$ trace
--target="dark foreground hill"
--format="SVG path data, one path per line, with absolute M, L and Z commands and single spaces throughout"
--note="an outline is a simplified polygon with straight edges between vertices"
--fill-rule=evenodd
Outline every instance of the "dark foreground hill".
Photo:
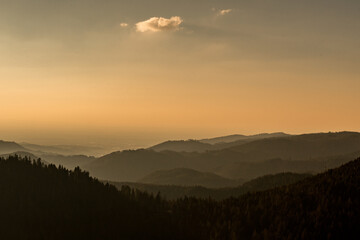
M 199 228 L 203 228 L 207 233 L 209 238 L 222 239 L 360 239 L 360 230 L 358 226 L 360 219 L 360 158 L 340 167 L 307 179 L 295 184 L 261 192 L 248 194 L 239 198 L 229 198 L 215 205 L 203 214 L 199 209 L 203 209 L 209 206 L 211 201 L 204 205 L 205 201 L 190 199 L 181 202 L 187 205 L 190 200 L 192 207 L 188 211 L 200 216 L 197 220 L 193 220 L 193 224 L 203 221 Z M 207 228 L 210 224 L 213 228 Z M 207 219 L 205 221 L 199 219 Z
M 159 199 L 143 193 L 131 191 L 127 188 L 119 192 L 114 186 L 105 185 L 90 177 L 88 173 L 77 168 L 73 171 L 69 171 L 61 167 L 57 168 L 53 165 L 44 165 L 41 161 L 31 162 L 26 158 L 22 159 L 16 156 L 11 156 L 7 159 L 0 158 L 0 239 L 84 239 L 157 239 L 170 237 L 171 228 L 162 228 L 169 218 Z
M 50 165 L 45 165 L 39 161 L 33 163 L 11 155 L 7 160 L 0 158 L 0 239 L 358 239 L 360 232 L 358 225 L 360 218 L 360 158 L 341 167 L 307 179 L 295 184 L 266 191 L 248 194 L 238 198 L 230 198 L 219 202 L 209 199 L 184 198 L 173 201 L 164 201 L 159 198 L 125 187 L 118 191 L 113 186 L 100 183 L 78 168 L 72 171 Z

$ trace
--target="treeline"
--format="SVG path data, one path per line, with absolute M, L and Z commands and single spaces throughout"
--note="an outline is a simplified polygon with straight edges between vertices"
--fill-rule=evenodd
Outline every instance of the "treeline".
M 358 227 L 360 212 L 360 158 L 337 169 L 304 180 L 295 184 L 266 191 L 248 194 L 241 197 L 217 201 L 211 199 L 183 198 L 167 202 L 159 197 L 138 191 L 125 186 L 120 191 L 110 184 L 103 184 L 78 168 L 73 171 L 51 165 L 44 165 L 40 160 L 32 162 L 28 159 L 11 156 L 7 159 L 0 158 L 0 239 L 172 239 L 356 239 L 360 236 Z

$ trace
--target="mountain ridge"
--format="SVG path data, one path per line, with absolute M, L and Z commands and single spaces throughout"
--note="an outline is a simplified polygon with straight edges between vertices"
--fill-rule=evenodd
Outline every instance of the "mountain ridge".
M 148 149 L 150 149 L 156 151 L 166 151 L 185 152 L 204 152 L 213 149 L 213 145 L 205 143 L 202 143 L 201 141 L 189 139 L 190 140 L 170 140 L 153 146 Z
M 280 137 L 289 136 L 291 135 L 281 132 L 275 132 L 273 133 L 263 133 L 251 135 L 234 134 L 230 135 L 223 136 L 211 138 L 209 138 L 198 140 L 201 142 L 211 144 L 213 145 L 216 144 L 228 143 L 237 141 L 242 140 L 250 140 L 267 138 L 276 137 Z

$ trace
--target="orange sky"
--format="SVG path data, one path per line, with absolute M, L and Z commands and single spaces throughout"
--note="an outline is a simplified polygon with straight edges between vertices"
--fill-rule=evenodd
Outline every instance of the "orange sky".
M 314 4 L 310 8 L 310 1 L 295 4 L 281 1 L 282 5 L 266 4 L 263 0 L 256 3 L 244 3 L 237 1 L 201 1 L 180 7 L 175 2 L 155 1 L 153 6 L 142 6 L 143 1 L 136 1 L 132 4 L 122 1 L 110 1 L 106 3 L 94 1 L 84 9 L 84 0 L 77 0 L 75 6 L 68 3 L 56 3 L 57 15 L 50 14 L 54 7 L 44 0 L 38 1 L 42 9 L 32 8 L 24 14 L 27 2 L 20 0 L 6 3 L 0 11 L 0 125 L 1 139 L 53 144 L 62 143 L 145 146 L 166 139 L 179 139 L 198 138 L 237 133 L 246 134 L 281 131 L 292 133 L 347 130 L 360 131 L 360 94 L 360 63 L 359 2 L 347 0 L 348 5 L 332 1 Z M 137 30 L 137 23 L 142 23 L 144 33 Z M 101 7 L 103 14 L 93 12 Z M 49 21 L 40 21 L 40 14 Z M 163 21 L 165 25 L 161 26 L 155 21 Z M 232 9 L 223 15 L 221 10 Z M 33 14 L 38 17 L 29 18 Z

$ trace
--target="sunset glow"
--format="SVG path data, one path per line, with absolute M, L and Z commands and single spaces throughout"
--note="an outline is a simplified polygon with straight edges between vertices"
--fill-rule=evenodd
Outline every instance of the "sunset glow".
M 277 1 L 276 5 L 265 1 L 163 1 L 61 1 L 32 1 L 18 0 L 1 2 L 0 15 L 0 129 L 2 137 L 9 140 L 60 143 L 81 143 L 118 144 L 137 141 L 145 145 L 169 138 L 182 139 L 208 137 L 233 133 L 247 134 L 282 131 L 292 133 L 350 130 L 360 131 L 359 91 L 360 87 L 360 3 L 356 1 Z

